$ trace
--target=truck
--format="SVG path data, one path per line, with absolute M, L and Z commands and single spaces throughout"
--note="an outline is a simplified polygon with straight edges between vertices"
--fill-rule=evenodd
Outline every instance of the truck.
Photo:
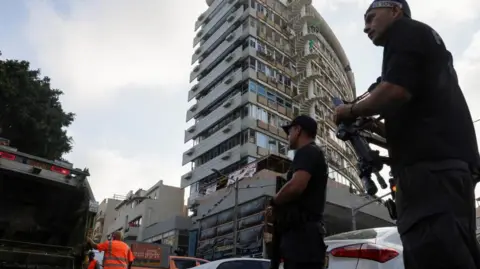
M 153 243 L 134 241 L 126 241 L 125 243 L 129 246 L 133 253 L 135 259 L 132 265 L 132 269 L 188 269 L 208 262 L 208 261 L 200 258 L 180 256 L 173 253 L 171 245 Z M 95 259 L 101 263 L 103 259 L 103 253 L 97 251 L 96 253 Z
M 85 245 L 85 238 L 91 235 L 98 204 L 95 200 L 87 178 L 89 174 L 88 169 L 75 169 L 72 164 L 66 162 L 49 160 L 21 152 L 10 146 L 8 140 L 0 138 L 0 269 L 29 268 L 49 269 L 53 268 L 76 269 L 84 266 L 87 249 Z

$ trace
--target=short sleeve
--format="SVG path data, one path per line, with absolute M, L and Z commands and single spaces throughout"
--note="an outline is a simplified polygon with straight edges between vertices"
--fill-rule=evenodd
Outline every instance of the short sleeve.
M 384 48 L 383 69 L 382 80 L 402 87 L 409 91 L 413 95 L 417 94 L 421 87 L 425 54 L 424 52 L 425 46 L 425 37 L 423 34 L 423 29 L 411 29 L 410 25 L 406 24 L 402 24 L 392 28 Z
M 110 242 L 107 241 L 97 244 L 97 250 L 101 251 L 105 251 L 104 252 L 108 250 L 109 243 Z
M 311 175 L 315 175 L 318 170 L 324 165 L 324 159 L 323 155 L 320 150 L 310 145 L 298 150 L 294 157 L 292 165 L 292 172 L 294 173 L 301 170 L 307 172 Z
M 130 248 L 128 251 L 128 260 L 130 263 L 134 261 L 135 258 L 132 251 L 131 250 Z

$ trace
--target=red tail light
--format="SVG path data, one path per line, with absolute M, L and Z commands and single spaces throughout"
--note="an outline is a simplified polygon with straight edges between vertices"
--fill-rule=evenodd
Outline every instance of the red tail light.
M 64 175 L 68 175 L 70 174 L 70 170 L 60 167 L 56 166 L 52 166 L 51 169 L 51 171 L 63 174 Z
M 0 152 L 0 158 L 11 160 L 13 160 L 11 161 L 15 160 L 16 156 L 13 154 L 8 153 L 4 152 Z
M 366 243 L 368 244 L 359 244 L 342 247 L 331 250 L 331 255 L 335 257 L 354 258 L 364 259 L 376 261 L 380 263 L 384 263 L 398 256 L 400 254 L 396 250 L 373 244 Z

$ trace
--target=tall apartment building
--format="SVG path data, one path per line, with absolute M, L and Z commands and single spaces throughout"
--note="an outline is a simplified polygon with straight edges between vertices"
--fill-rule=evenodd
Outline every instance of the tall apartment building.
M 194 41 L 195 51 L 192 57 L 193 70 L 190 76 L 191 81 L 198 80 L 188 92 L 188 100 L 196 99 L 196 103 L 187 110 L 187 121 L 195 118 L 195 124 L 185 131 L 185 143 L 193 139 L 193 146 L 183 154 L 183 164 L 192 163 L 191 171 L 182 176 L 181 187 L 191 186 L 191 197 L 202 195 L 209 185 L 213 184 L 218 176 L 212 169 L 228 174 L 260 157 L 270 154 L 289 156 L 287 137 L 280 127 L 299 114 L 308 114 L 318 120 L 318 143 L 324 146 L 332 169 L 330 177 L 343 184 L 349 185 L 354 189 L 363 189 L 354 169 L 355 159 L 352 147 L 335 137 L 335 125 L 332 118 L 333 108 L 331 100 L 334 96 L 352 100 L 355 95 L 354 78 L 346 55 L 329 26 L 311 4 L 312 0 L 295 0 L 286 2 L 277 0 L 207 0 L 208 8 L 198 19 L 195 25 L 197 31 Z

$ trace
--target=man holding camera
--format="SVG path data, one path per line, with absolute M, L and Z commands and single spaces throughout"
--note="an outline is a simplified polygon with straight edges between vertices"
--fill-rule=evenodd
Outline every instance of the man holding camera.
M 376 0 L 370 6 L 365 15 L 365 32 L 375 45 L 384 47 L 382 73 L 381 80 L 365 99 L 357 103 L 344 105 L 336 108 L 335 116 L 337 122 L 364 116 L 381 115 L 385 118 L 385 125 L 379 123 L 374 126 L 377 133 L 385 136 L 392 165 L 392 173 L 398 181 L 397 186 L 396 202 L 398 217 L 397 224 L 404 249 L 403 253 L 405 268 L 462 268 L 467 269 L 480 267 L 480 253 L 475 236 L 474 188 L 479 165 L 479 157 L 475 132 L 471 116 L 465 99 L 459 85 L 451 54 L 436 31 L 427 25 L 412 19 L 409 7 L 405 0 Z
M 296 151 L 290 170 L 287 174 L 287 182 L 270 202 L 274 212 L 282 212 L 278 215 L 274 214 L 274 218 L 281 218 L 282 220 L 276 223 L 281 226 L 280 230 L 280 251 L 284 261 L 284 269 L 322 269 L 324 266 L 326 247 L 323 240 L 325 233 L 323 221 L 323 214 L 326 201 L 326 188 L 328 176 L 328 169 L 325 157 L 321 148 L 314 143 L 317 132 L 317 123 L 310 116 L 302 115 L 293 120 L 289 125 L 282 127 L 288 135 L 290 149 Z

